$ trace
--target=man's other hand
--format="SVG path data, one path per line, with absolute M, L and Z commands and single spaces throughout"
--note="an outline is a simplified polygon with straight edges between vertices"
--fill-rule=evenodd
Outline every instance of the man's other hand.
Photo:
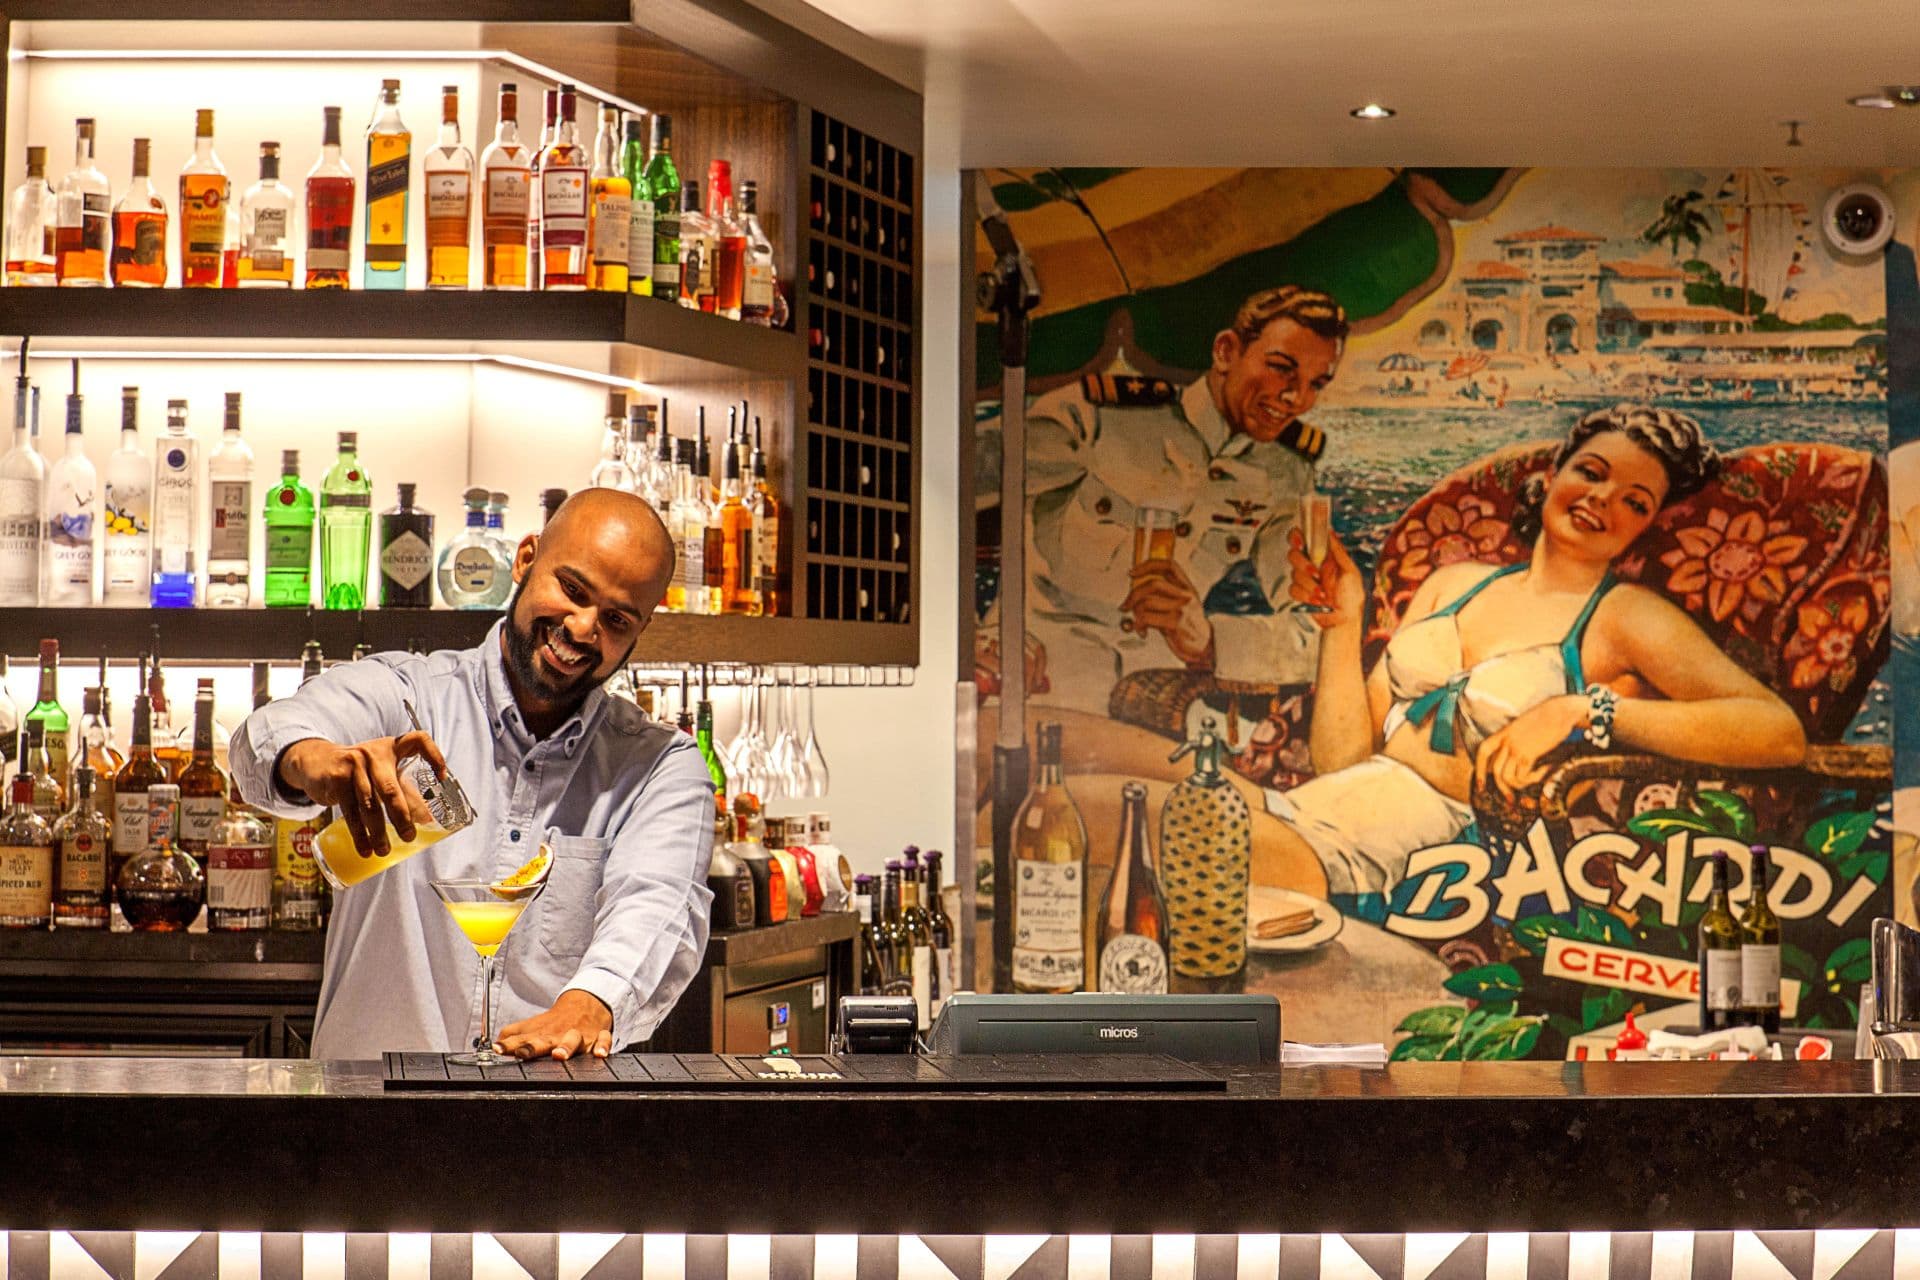
M 523 1060 L 545 1056 L 564 1061 L 583 1052 L 604 1059 L 611 1051 L 612 1014 L 598 998 L 577 988 L 563 991 L 550 1010 L 502 1028 L 497 1034 L 497 1045 L 501 1051 Z

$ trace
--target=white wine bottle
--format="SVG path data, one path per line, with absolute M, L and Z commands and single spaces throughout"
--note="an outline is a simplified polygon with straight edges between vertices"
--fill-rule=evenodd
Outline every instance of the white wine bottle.
M 1037 729 L 1037 779 L 1013 821 L 1013 986 L 1019 992 L 1068 993 L 1086 986 L 1084 923 L 1086 910 L 1087 837 L 1082 815 L 1065 787 L 1062 766 L 1062 725 L 1045 721 Z
M 1770 1035 L 1778 1031 L 1780 1024 L 1780 980 L 1781 932 L 1778 919 L 1767 900 L 1770 883 L 1770 849 L 1762 843 L 1751 846 L 1750 896 L 1739 922 L 1741 963 L 1740 1000 L 1751 1024 L 1758 1025 Z
M 1745 1016 L 1740 1002 L 1742 953 L 1740 928 L 1730 909 L 1728 864 L 1724 851 L 1713 854 L 1712 892 L 1706 912 L 1697 923 L 1697 951 L 1699 970 L 1700 1027 L 1703 1032 L 1721 1030 L 1742 1024 Z

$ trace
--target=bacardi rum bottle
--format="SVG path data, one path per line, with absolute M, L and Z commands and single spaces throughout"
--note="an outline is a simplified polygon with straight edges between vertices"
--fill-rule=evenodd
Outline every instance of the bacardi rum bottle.
M 53 902 L 55 928 L 105 929 L 109 918 L 107 870 L 110 823 L 101 806 L 98 775 L 92 767 L 82 764 L 74 770 L 73 804 L 51 829 L 56 848 Z

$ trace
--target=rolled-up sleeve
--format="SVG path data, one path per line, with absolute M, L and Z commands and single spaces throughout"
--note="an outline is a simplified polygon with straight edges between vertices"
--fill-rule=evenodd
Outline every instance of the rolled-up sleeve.
M 708 939 L 711 895 L 706 882 L 713 845 L 714 798 L 712 781 L 691 739 L 677 738 L 661 756 L 611 836 L 597 898 L 593 938 L 567 988 L 591 993 L 612 1011 L 614 1050 L 649 1038 L 699 970 Z
M 335 666 L 301 687 L 294 695 L 255 710 L 231 737 L 229 765 L 245 801 L 281 817 L 301 819 L 317 814 L 321 808 L 281 784 L 274 769 L 281 754 L 294 743 L 314 737 L 343 746 L 399 734 L 410 728 L 402 702 L 411 695 L 405 679 L 392 667 L 377 657 Z

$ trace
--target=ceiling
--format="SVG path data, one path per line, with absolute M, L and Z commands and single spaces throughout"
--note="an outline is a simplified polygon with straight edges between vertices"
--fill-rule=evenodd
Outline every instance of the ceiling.
M 1846 97 L 1897 82 L 1920 82 L 1920 5 L 1913 0 L 1832 0 L 1819 6 L 1781 0 L 1318 0 L 807 0 L 753 0 L 762 8 L 829 41 L 927 96 L 930 155 L 957 149 L 959 165 L 1618 165 L 1758 163 L 1900 167 L 1920 163 L 1920 107 L 1872 112 L 1845 105 Z M 1382 101 L 1400 113 L 1388 122 L 1358 122 L 1347 111 L 1367 101 Z M 1804 147 L 1785 147 L 1787 119 L 1801 119 Z

